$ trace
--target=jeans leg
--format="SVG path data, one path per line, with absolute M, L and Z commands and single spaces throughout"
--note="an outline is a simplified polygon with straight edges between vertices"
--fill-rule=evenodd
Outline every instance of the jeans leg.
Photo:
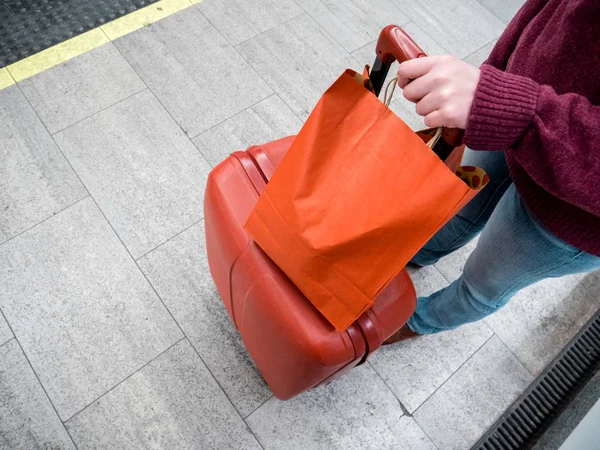
M 485 170 L 490 178 L 490 182 L 480 193 L 440 230 L 436 234 L 412 259 L 413 263 L 423 266 L 435 264 L 441 258 L 449 254 L 465 245 L 480 233 L 506 190 L 512 183 L 503 152 L 485 152 L 466 149 L 463 159 L 463 165 L 470 165 L 479 167 Z
M 543 227 L 524 206 L 513 184 L 502 198 L 483 231 L 477 246 L 465 265 L 463 275 L 449 286 L 427 297 L 419 298 L 415 314 L 409 321 L 409 328 L 420 334 L 429 334 L 452 329 L 464 324 L 479 320 L 501 308 L 520 290 L 543 279 L 563 276 L 569 274 L 587 272 L 600 268 L 600 258 L 581 251 L 560 240 Z

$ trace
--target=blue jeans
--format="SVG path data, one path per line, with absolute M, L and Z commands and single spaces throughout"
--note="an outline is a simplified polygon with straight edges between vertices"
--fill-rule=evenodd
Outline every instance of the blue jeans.
M 502 152 L 482 152 L 467 150 L 463 160 L 463 165 L 475 165 L 487 171 L 491 181 L 479 195 L 433 237 L 413 259 L 413 263 L 423 266 L 434 264 L 441 258 L 464 246 L 481 232 L 479 242 L 467 261 L 461 277 L 445 288 L 429 296 L 418 298 L 416 311 L 408 323 L 409 328 L 420 334 L 430 334 L 452 329 L 484 318 L 504 306 L 518 291 L 543 279 L 561 277 L 565 275 L 592 271 L 600 268 L 600 258 L 581 251 L 556 237 L 537 221 L 524 205 L 513 184 Z

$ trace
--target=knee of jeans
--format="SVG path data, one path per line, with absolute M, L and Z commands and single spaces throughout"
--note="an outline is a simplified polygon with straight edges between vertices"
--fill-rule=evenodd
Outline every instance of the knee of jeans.
M 493 296 L 487 295 L 477 288 L 474 284 L 470 282 L 463 276 L 459 282 L 459 291 L 472 308 L 483 315 L 488 315 L 495 311 L 500 307 L 498 304 L 498 299 Z

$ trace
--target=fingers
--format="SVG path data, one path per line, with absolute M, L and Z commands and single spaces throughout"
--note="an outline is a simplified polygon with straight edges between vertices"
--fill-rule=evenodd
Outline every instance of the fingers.
M 437 95 L 433 93 L 428 94 L 417 103 L 416 107 L 416 111 L 418 115 L 425 117 L 434 111 L 438 110 L 440 106 L 439 99 Z
M 431 92 L 432 87 L 434 79 L 429 73 L 412 81 L 407 85 L 403 89 L 403 96 L 408 100 L 414 103 L 418 102 Z
M 427 128 L 436 128 L 440 127 L 445 126 L 444 121 L 444 120 L 440 111 L 439 110 L 435 110 L 427 115 L 424 119 L 424 122 Z
M 441 105 L 439 95 L 433 93 L 427 95 L 416 105 L 416 113 L 425 118 L 424 119 L 425 125 L 430 128 L 445 126 L 446 119 L 444 113 L 440 109 Z
M 430 71 L 437 63 L 440 57 L 436 56 L 431 57 L 423 57 L 414 59 L 401 63 L 398 70 L 398 86 L 402 88 L 408 85 L 411 81 L 424 75 Z

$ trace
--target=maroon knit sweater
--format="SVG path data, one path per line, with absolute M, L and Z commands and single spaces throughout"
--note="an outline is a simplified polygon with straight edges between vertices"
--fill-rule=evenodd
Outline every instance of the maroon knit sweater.
M 600 0 L 528 0 L 507 28 L 481 69 L 481 78 L 476 92 L 465 135 L 465 144 L 472 149 L 505 151 L 508 166 L 516 187 L 527 207 L 542 224 L 558 237 L 581 250 L 600 257 Z

